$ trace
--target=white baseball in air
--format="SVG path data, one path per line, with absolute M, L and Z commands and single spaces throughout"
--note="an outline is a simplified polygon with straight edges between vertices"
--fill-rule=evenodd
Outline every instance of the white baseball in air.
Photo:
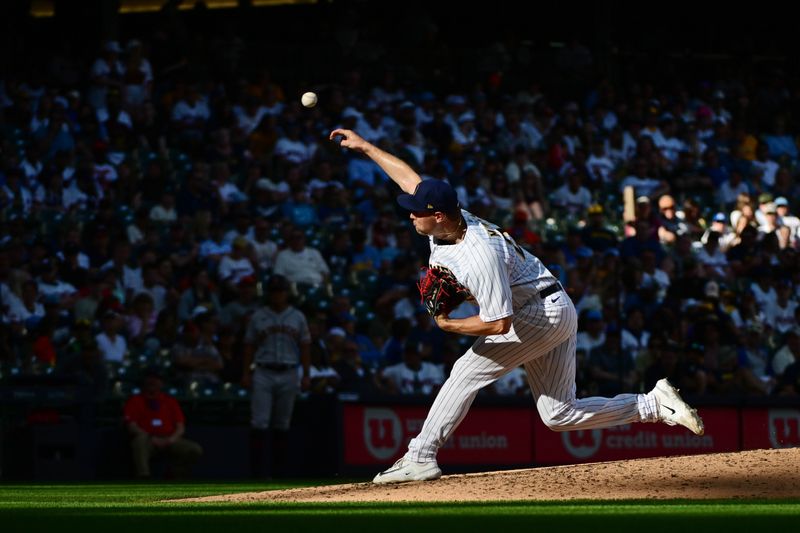
M 312 92 L 307 92 L 302 95 L 301 100 L 302 105 L 308 108 L 312 108 L 317 104 L 318 100 L 316 93 Z

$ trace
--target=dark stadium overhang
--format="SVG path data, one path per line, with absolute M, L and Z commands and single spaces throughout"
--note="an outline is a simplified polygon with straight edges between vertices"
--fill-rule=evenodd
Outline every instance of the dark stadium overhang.
M 260 7 L 315 4 L 319 0 L 247 0 L 243 2 L 239 0 L 179 0 L 176 7 L 180 10 L 187 10 L 194 9 L 199 2 L 209 9 L 230 9 L 238 7 L 241 2 L 253 7 Z M 167 4 L 169 0 L 119 0 L 118 12 L 121 14 L 158 12 Z M 37 18 L 54 16 L 56 0 L 30 0 L 30 15 Z

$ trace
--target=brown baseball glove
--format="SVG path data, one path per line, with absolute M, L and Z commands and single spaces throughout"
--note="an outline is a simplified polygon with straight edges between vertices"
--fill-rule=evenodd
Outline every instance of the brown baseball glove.
M 435 266 L 427 269 L 425 275 L 418 283 L 422 303 L 426 308 L 430 315 L 434 317 L 440 314 L 448 314 L 470 296 L 468 289 L 458 282 L 455 276 L 449 269 L 439 266 Z

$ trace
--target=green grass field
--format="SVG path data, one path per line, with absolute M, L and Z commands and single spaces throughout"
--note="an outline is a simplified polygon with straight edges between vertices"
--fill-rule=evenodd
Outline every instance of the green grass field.
M 205 533 L 239 533 L 246 531 L 293 533 L 297 531 L 403 531 L 407 533 L 422 531 L 478 531 L 496 533 L 498 527 L 518 526 L 526 528 L 515 531 L 607 531 L 667 531 L 680 533 L 718 531 L 745 531 L 755 533 L 781 527 L 784 532 L 797 531 L 800 526 L 800 501 L 634 501 L 615 503 L 580 502 L 558 503 L 505 502 L 430 504 L 279 504 L 159 503 L 164 499 L 277 489 L 321 483 L 302 482 L 291 484 L 215 483 L 209 484 L 63 484 L 0 485 L 0 531 L 8 533 L 42 531 L 53 533 L 77 530 L 85 531 L 154 533 L 158 531 Z

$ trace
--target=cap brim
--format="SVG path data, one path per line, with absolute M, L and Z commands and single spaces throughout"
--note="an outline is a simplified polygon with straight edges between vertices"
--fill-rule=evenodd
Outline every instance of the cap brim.
M 404 193 L 397 196 L 397 203 L 405 209 L 413 212 L 417 211 L 421 211 L 434 212 L 435 210 L 427 208 L 427 205 L 418 198 L 410 194 Z

